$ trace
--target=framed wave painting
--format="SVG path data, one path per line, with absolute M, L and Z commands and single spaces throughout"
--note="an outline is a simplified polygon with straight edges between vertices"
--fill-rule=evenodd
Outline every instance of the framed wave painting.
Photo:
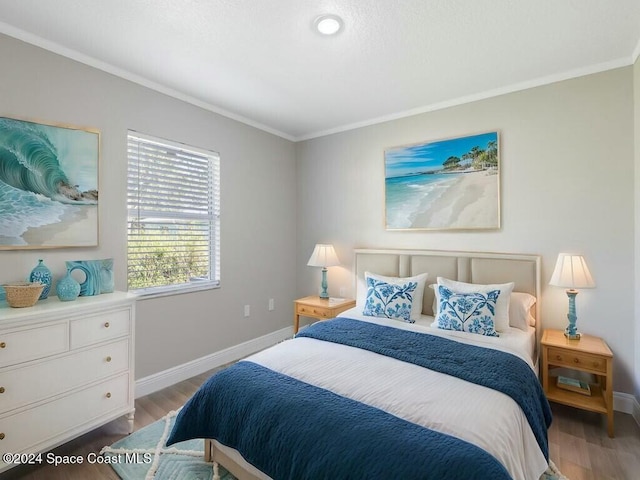
M 459 230 L 500 229 L 500 168 L 498 131 L 480 134 L 386 149 L 384 153 L 385 167 L 385 218 L 387 230 Z
M 0 117 L 0 249 L 34 249 L 72 247 L 90 247 L 98 245 L 98 180 L 100 135 L 98 131 L 67 126 L 60 126 L 4 117 Z

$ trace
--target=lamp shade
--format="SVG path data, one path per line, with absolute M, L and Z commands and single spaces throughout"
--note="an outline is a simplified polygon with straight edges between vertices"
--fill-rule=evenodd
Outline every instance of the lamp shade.
M 313 252 L 307 264 L 308 266 L 321 267 L 328 267 L 340 265 L 340 262 L 334 249 L 333 245 L 329 244 L 316 244 Z
M 565 253 L 559 253 L 554 271 L 549 284 L 553 286 L 563 287 L 573 289 L 591 288 L 595 287 L 595 283 L 586 264 L 584 257 L 580 255 Z

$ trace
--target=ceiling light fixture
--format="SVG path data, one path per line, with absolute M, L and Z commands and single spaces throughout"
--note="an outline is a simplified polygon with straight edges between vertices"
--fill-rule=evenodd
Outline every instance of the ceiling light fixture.
M 341 30 L 343 23 L 341 18 L 335 15 L 322 15 L 316 19 L 314 23 L 317 31 L 324 35 L 332 35 L 336 34 Z

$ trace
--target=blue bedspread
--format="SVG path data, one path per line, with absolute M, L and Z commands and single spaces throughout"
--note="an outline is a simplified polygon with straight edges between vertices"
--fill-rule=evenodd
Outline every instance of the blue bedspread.
M 478 447 L 450 436 L 424 428 L 375 408 L 294 379 L 248 361 L 242 361 L 212 376 L 186 404 L 179 414 L 167 445 L 193 438 L 211 438 L 238 450 L 246 460 L 275 480 L 363 480 L 386 479 L 419 480 L 507 480 L 511 478 L 503 466 L 492 456 Z
M 242 361 L 212 376 L 184 406 L 167 441 L 167 445 L 194 438 L 211 438 L 238 450 L 246 460 L 275 480 L 337 479 L 364 480 L 387 478 L 408 480 L 419 479 L 509 479 L 510 475 L 498 460 L 480 448 L 462 440 L 417 425 L 375 408 L 300 381 L 249 361 Z M 521 359 L 506 353 L 465 344 L 442 338 L 344 318 L 316 323 L 297 335 L 362 348 L 493 388 L 510 396 L 519 404 L 527 417 L 544 455 L 548 458 L 547 428 L 551 421 L 549 405 L 532 370 Z
M 397 329 L 346 318 L 338 318 L 331 321 L 316 323 L 300 332 L 297 336 L 313 338 L 356 347 L 415 364 L 499 391 L 509 396 L 519 404 L 527 419 L 544 456 L 549 459 L 547 430 L 551 423 L 552 415 L 548 401 L 536 376 L 529 366 L 522 360 L 514 355 L 500 351 L 461 343 L 441 337 Z

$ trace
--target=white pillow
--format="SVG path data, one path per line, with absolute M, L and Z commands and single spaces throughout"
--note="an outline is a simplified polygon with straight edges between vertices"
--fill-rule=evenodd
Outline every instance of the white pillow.
M 511 294 L 509 308 L 509 323 L 511 327 L 517 328 L 527 332 L 529 326 L 535 326 L 535 318 L 530 314 L 530 310 L 536 302 L 536 297 L 527 293 L 521 292 L 512 292 Z
M 493 290 L 501 290 L 496 303 L 495 326 L 495 330 L 499 332 L 506 331 L 509 327 L 509 313 L 510 297 L 515 284 L 511 282 L 503 284 L 494 284 L 486 285 L 465 283 L 452 280 L 441 277 L 437 277 L 438 285 L 443 285 L 453 292 L 458 293 L 486 293 Z M 437 293 L 437 288 L 434 289 Z
M 422 306 L 424 291 L 428 274 L 424 273 L 411 277 L 390 277 L 374 274 L 369 272 L 365 272 L 365 280 L 367 287 L 367 295 L 363 311 L 363 315 L 378 316 L 383 316 L 391 318 L 401 318 L 412 323 L 419 319 L 422 311 Z M 372 295 L 374 287 L 370 286 L 369 279 L 375 280 L 380 288 L 386 284 L 398 287 L 403 287 L 410 283 L 417 283 L 416 287 L 411 292 L 411 301 L 408 303 L 406 299 L 402 299 L 400 303 L 403 304 L 411 303 L 408 305 L 409 313 L 409 317 L 392 314 L 388 314 L 389 308 Z
M 536 320 L 531 314 L 530 310 L 535 304 L 537 300 L 535 296 L 522 292 L 512 292 L 510 296 L 509 307 L 509 326 L 520 329 L 524 331 L 528 331 L 527 325 L 535 328 Z M 438 295 L 437 284 L 430 284 L 429 286 L 434 292 L 434 298 L 432 306 L 434 318 L 438 316 L 439 299 Z
M 433 316 L 437 317 L 439 305 L 439 299 L 438 295 L 437 284 L 431 284 L 427 286 L 434 291 L 434 299 L 432 304 L 432 308 Z
M 444 285 L 437 285 L 435 290 L 438 292 L 439 304 L 438 314 L 434 323 L 437 328 L 448 330 L 462 331 L 470 333 L 496 337 L 500 335 L 496 332 L 494 322 L 497 303 L 501 291 L 497 289 L 486 292 L 457 293 L 452 291 Z

